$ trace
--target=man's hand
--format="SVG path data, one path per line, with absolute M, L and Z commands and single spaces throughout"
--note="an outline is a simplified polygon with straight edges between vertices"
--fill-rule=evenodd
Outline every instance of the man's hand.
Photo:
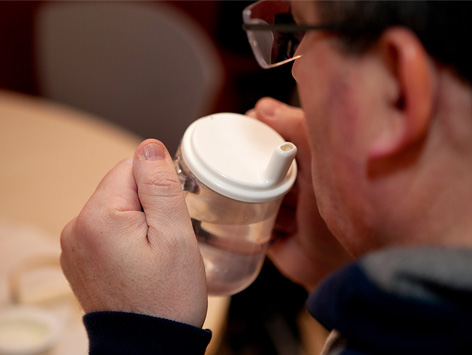
M 246 114 L 256 118 L 267 124 L 280 133 L 284 138 L 297 146 L 297 153 L 298 175 L 296 183 L 284 199 L 274 229 L 276 241 L 269 251 L 269 256 L 280 271 L 293 281 L 305 287 L 308 291 L 312 291 L 327 274 L 351 259 L 349 255 L 330 232 L 319 214 L 312 182 L 311 165 L 311 157 L 305 123 L 305 116 L 301 109 L 292 107 L 270 98 L 263 98 L 257 103 L 255 108 Z
M 162 143 L 155 140 L 146 140 L 139 145 L 133 159 L 123 161 L 108 173 L 78 216 L 65 227 L 61 237 L 61 266 L 85 312 L 104 311 L 121 311 L 145 314 L 169 319 L 201 327 L 205 319 L 207 308 L 207 295 L 204 265 L 191 224 L 180 183 L 173 166 L 172 160 Z

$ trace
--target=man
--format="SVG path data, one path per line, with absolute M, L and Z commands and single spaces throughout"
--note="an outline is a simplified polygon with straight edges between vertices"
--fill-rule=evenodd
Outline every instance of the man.
M 296 186 L 282 207 L 275 232 L 280 238 L 269 253 L 274 263 L 286 275 L 312 292 L 307 302 L 308 310 L 332 332 L 325 353 L 429 353 L 470 353 L 472 345 L 468 335 L 472 290 L 472 218 L 472 119 L 471 55 L 463 38 L 470 38 L 469 3 L 429 2 L 367 2 L 261 1 L 244 11 L 245 26 L 258 61 L 263 67 L 271 67 L 293 60 L 293 75 L 297 82 L 303 111 L 268 98 L 261 100 L 249 114 L 267 123 L 298 146 L 299 177 Z M 80 215 L 65 228 L 62 237 L 62 267 L 85 311 L 92 352 L 123 352 L 130 348 L 140 352 L 202 353 L 211 336 L 201 328 L 206 313 L 206 292 L 203 265 L 170 156 L 158 141 L 148 140 L 139 145 L 134 160 L 121 163 L 107 175 Z M 300 43 L 300 30 L 306 32 Z M 290 11 L 297 24 L 291 22 Z

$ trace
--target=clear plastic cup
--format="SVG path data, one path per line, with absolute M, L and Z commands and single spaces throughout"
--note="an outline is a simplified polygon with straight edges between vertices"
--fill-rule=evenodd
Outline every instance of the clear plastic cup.
M 204 117 L 196 121 L 187 129 L 177 152 L 174 162 L 185 193 L 186 202 L 204 261 L 209 295 L 232 295 L 244 289 L 254 281 L 259 273 L 271 241 L 274 222 L 283 197 L 293 184 L 296 178 L 297 169 L 295 161 L 296 147 L 291 143 L 285 142 L 281 136 L 268 126 L 250 117 L 229 113 L 221 113 Z

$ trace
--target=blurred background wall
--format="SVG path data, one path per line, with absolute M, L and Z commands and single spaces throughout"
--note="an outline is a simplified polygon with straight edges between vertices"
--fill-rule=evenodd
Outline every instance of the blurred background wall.
M 241 28 L 241 11 L 252 1 L 230 1 L 224 0 L 196 1 L 177 1 L 144 1 L 148 4 L 165 2 L 180 10 L 196 22 L 214 43 L 220 55 L 225 71 L 225 82 L 220 94 L 216 99 L 212 111 L 220 111 L 243 112 L 252 107 L 257 99 L 264 95 L 268 95 L 286 101 L 292 98 L 294 84 L 290 74 L 290 65 L 266 71 L 259 68 L 253 57 L 244 32 Z M 0 87 L 37 95 L 39 94 L 37 72 L 35 66 L 35 15 L 47 1 L 1 1 L 0 6 Z M 63 1 L 71 3 L 74 1 Z

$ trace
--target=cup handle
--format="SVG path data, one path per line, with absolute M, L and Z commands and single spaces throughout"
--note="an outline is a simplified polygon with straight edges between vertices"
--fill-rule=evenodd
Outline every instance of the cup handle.
M 191 176 L 190 175 L 186 173 L 181 164 L 180 158 L 178 158 L 174 160 L 174 166 L 178 175 L 179 179 L 181 183 L 182 189 L 185 192 L 195 193 L 199 193 L 200 189 L 199 185 L 195 177 Z

